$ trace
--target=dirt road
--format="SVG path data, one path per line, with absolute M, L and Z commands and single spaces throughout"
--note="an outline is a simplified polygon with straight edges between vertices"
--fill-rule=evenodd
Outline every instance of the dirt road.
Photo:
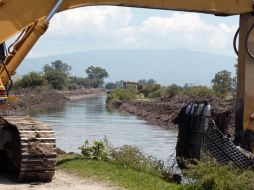
M 57 171 L 55 176 L 52 182 L 50 183 L 34 183 L 28 184 L 30 183 L 24 184 L 19 184 L 15 183 L 2 175 L 0 175 L 0 190 L 119 190 L 122 188 L 112 187 L 111 187 L 103 183 L 99 183 L 91 180 L 82 179 L 74 175 L 61 171 Z

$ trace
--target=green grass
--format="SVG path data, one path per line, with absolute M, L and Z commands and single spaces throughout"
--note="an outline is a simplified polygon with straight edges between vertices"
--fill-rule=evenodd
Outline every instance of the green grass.
M 171 190 L 178 189 L 178 185 L 172 183 L 168 183 L 159 177 L 150 175 L 150 174 L 133 170 L 133 169 L 120 166 L 120 165 L 108 162 L 85 159 L 80 156 L 70 155 L 64 155 L 60 156 L 57 164 L 58 169 L 63 169 L 61 170 L 73 172 L 80 176 L 85 178 L 89 178 L 102 181 L 107 183 L 111 185 L 119 186 L 131 190 Z

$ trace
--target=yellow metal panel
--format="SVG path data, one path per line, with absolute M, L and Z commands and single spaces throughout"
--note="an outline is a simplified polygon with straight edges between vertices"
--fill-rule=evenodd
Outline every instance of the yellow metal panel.
M 73 8 L 96 5 L 108 5 L 121 6 L 138 7 L 158 9 L 178 10 L 196 12 L 200 12 L 212 14 L 225 15 L 229 15 L 246 13 L 254 11 L 252 10 L 253 1 L 251 0 L 66 0 L 59 11 L 64 11 Z M 5 41 L 32 23 L 41 18 L 46 16 L 49 12 L 56 2 L 56 0 L 0 0 L 0 43 Z
M 239 48 L 238 69 L 238 74 L 237 72 L 238 79 L 237 94 L 236 111 L 236 115 L 237 119 L 236 121 L 237 137 L 240 138 L 249 145 L 249 147 L 254 154 L 254 141 L 253 137 L 254 131 L 254 122 L 253 118 L 254 110 L 254 90 L 253 86 L 254 82 L 254 60 L 247 53 L 245 45 L 246 42 L 247 32 L 254 23 L 254 18 L 252 14 L 245 14 L 240 16 L 240 35 Z M 254 40 L 254 36 L 250 35 L 249 43 L 253 45 Z

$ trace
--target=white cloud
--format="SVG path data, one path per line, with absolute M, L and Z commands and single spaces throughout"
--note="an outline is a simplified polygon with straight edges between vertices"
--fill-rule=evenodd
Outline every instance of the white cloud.
M 146 48 L 172 48 L 176 47 L 200 49 L 209 51 L 218 50 L 222 50 L 227 51 L 232 48 L 232 41 L 233 35 L 236 30 L 237 26 L 229 26 L 223 23 L 217 25 L 215 24 L 209 24 L 203 20 L 201 18 L 198 14 L 188 13 L 175 13 L 167 17 L 149 17 L 138 26 L 136 27 L 126 27 L 118 30 L 122 35 L 122 39 L 135 39 L 136 45 Z M 133 41 L 130 41 L 130 44 L 133 45 Z
M 64 36 L 76 34 L 82 35 L 81 33 L 85 31 L 90 31 L 94 32 L 99 33 L 115 29 L 116 28 L 123 27 L 129 24 L 129 22 L 132 17 L 132 15 L 129 8 L 105 7 L 88 7 L 84 8 L 71 10 L 61 13 L 57 14 L 53 19 L 50 25 L 49 33 L 56 35 L 66 35 Z
M 131 8 L 115 7 L 89 7 L 76 9 L 57 14 L 53 19 L 46 36 L 42 40 L 42 45 L 37 46 L 31 55 L 36 55 L 43 51 L 43 55 L 56 54 L 71 52 L 79 50 L 100 49 L 135 48 L 153 49 L 174 48 L 185 48 L 228 54 L 232 52 L 232 44 L 233 36 L 237 26 L 221 23 L 210 22 L 209 20 L 204 20 L 200 14 L 176 12 L 169 12 L 168 16 L 152 16 L 144 18 L 140 23 L 132 22 L 135 18 L 141 18 L 137 12 L 133 13 Z M 53 47 L 50 50 L 44 45 L 48 43 Z

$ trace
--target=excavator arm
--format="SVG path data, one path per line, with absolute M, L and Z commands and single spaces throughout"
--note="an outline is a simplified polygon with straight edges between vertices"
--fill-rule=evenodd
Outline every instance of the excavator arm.
M 218 15 L 236 15 L 248 13 L 253 12 L 253 0 L 145 0 L 78 0 L 65 0 L 62 5 L 58 10 L 59 12 L 75 8 L 88 6 L 105 5 L 121 6 L 136 7 L 145 8 L 160 9 L 173 10 L 206 13 Z M 56 4 L 56 0 L 12 0 L 0 0 L 0 44 L 7 40 L 18 32 L 23 30 L 37 21 L 47 16 L 49 12 Z

